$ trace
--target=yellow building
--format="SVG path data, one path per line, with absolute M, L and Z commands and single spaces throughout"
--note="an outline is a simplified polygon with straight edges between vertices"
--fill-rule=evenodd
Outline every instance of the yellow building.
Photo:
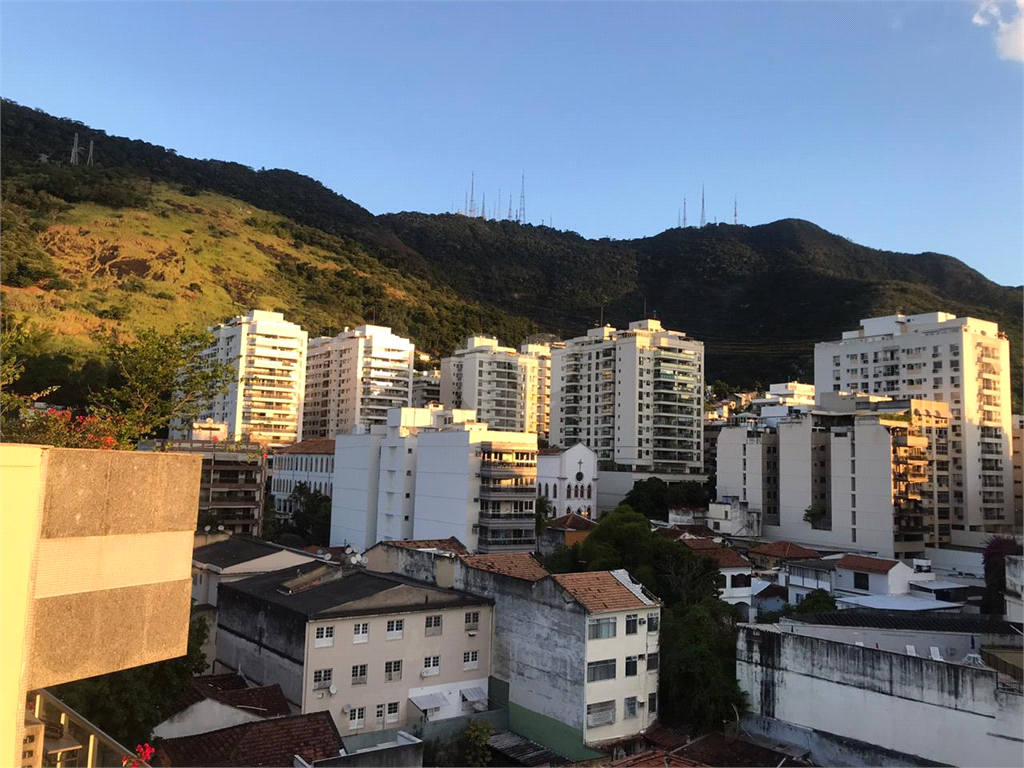
M 42 765 L 44 752 L 51 763 L 64 764 L 66 753 L 76 753 L 77 765 L 120 764 L 117 744 L 41 690 L 47 687 L 181 656 L 186 653 L 190 610 L 192 544 L 197 515 L 201 457 L 194 455 L 66 449 L 32 445 L 0 444 L 0 531 L 2 535 L 2 683 L 0 687 L 0 765 Z

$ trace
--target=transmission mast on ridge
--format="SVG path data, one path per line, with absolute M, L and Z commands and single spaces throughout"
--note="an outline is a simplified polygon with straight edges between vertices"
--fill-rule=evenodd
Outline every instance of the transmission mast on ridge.
M 702 228 L 706 226 L 705 203 L 704 187 L 702 184 L 701 212 L 700 221 L 700 227 Z
M 86 162 L 86 166 L 91 166 L 94 164 L 93 157 L 93 151 L 94 141 L 90 138 L 88 153 Z
M 687 226 L 687 216 L 686 203 L 686 199 L 684 196 L 683 205 L 683 214 L 682 225 L 685 229 Z
M 507 219 L 511 221 L 513 220 L 512 197 L 510 192 L 509 203 Z
M 525 223 L 526 218 L 525 215 L 525 173 L 523 173 L 521 183 L 521 192 L 519 206 L 519 210 L 517 214 L 517 222 L 521 223 Z
M 474 190 L 474 174 L 475 173 L 471 172 L 471 184 L 469 206 L 468 216 L 473 217 L 476 215 L 475 203 Z
M 738 198 L 734 197 L 734 225 L 738 225 Z
M 481 218 L 486 220 L 487 217 L 486 212 L 486 198 L 485 193 L 482 193 L 482 197 L 480 217 Z
M 71 153 L 70 164 L 73 165 L 79 165 L 78 157 L 82 150 L 79 146 L 78 141 L 78 134 L 79 133 L 75 132 L 73 145 Z

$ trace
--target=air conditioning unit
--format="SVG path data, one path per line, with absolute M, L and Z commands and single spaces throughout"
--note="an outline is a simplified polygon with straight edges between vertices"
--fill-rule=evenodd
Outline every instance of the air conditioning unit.
M 645 707 L 645 702 L 641 701 L 638 701 L 636 705 L 638 709 L 641 709 Z
M 639 625 L 645 625 L 647 621 L 645 618 L 640 618 L 638 621 Z
M 475 631 L 469 631 L 468 634 L 470 637 L 474 637 L 477 636 L 477 632 Z
M 638 660 L 642 660 L 646 659 L 646 654 L 640 654 L 637 656 Z

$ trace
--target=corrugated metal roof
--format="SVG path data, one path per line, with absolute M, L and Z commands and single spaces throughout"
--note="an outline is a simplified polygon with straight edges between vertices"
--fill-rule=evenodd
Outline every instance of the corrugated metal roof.
M 522 766 L 559 766 L 569 764 L 568 759 L 532 741 L 510 731 L 495 734 L 487 741 L 488 746 Z
M 796 615 L 783 620 L 807 624 L 932 632 L 944 632 L 1019 636 L 1022 625 L 980 615 L 962 614 L 938 614 L 892 613 L 851 609 L 825 614 Z

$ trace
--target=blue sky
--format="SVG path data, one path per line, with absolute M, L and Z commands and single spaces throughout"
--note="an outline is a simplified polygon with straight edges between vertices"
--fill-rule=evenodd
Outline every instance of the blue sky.
M 9 99 L 116 134 L 171 147 L 184 155 L 291 169 L 311 176 L 375 213 L 406 210 L 441 212 L 462 207 L 472 172 L 490 211 L 500 199 L 503 216 L 525 173 L 527 218 L 592 237 L 632 238 L 652 235 L 674 225 L 685 196 L 690 225 L 699 220 L 701 186 L 706 188 L 707 220 L 731 221 L 736 196 L 740 222 L 752 225 L 789 217 L 804 218 L 867 246 L 906 252 L 937 251 L 958 257 L 1001 284 L 1021 285 L 1024 242 L 1024 90 L 1019 42 L 1021 3 L 932 2 L 432 3 L 5 3 L 0 10 L 0 94 Z

